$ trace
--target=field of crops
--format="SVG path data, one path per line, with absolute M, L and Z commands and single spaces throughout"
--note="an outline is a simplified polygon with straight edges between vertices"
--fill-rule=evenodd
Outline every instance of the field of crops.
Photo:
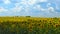
M 60 18 L 41 18 L 37 17 L 39 18 L 35 17 L 0 17 L 0 34 L 60 34 Z

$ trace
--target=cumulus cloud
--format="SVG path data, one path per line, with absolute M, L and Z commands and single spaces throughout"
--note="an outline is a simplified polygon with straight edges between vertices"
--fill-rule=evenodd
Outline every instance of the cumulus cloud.
M 55 11 L 55 7 L 53 7 L 52 3 L 55 3 L 56 4 L 56 9 L 59 9 L 60 5 L 58 5 L 59 4 L 59 1 L 56 0 L 55 2 L 54 0 L 12 0 L 12 2 L 10 0 L 3 0 L 3 1 L 6 6 L 6 4 L 11 4 L 12 7 L 12 4 L 11 3 L 13 3 L 16 6 L 12 8 L 9 8 L 9 10 L 2 7 L 0 8 L 0 12 L 3 12 L 3 11 L 8 11 L 8 12 L 11 12 L 13 14 L 14 13 L 14 14 L 18 14 L 19 13 L 19 16 L 20 14 L 24 14 L 25 16 L 26 14 L 29 15 L 30 14 L 30 15 L 33 15 L 33 14 L 36 15 L 37 14 L 38 15 L 37 13 L 40 13 L 39 16 L 40 14 L 44 14 L 45 13 L 49 15 L 50 14 L 51 15 L 51 14 L 56 14 L 57 15 L 56 13 L 58 12 Z M 42 5 L 37 3 L 43 3 Z M 15 1 L 16 3 L 13 3 Z M 46 7 L 44 8 L 44 7 Z M 54 2 L 53 1 L 54 1 Z M 58 3 L 57 2 L 58 2 Z M 44 4 L 45 3 L 45 4 Z M 52 6 L 51 5 L 52 5 Z M 5 6 L 4 6 L 5 7 Z M 42 12 L 42 13 L 41 13 Z
M 50 7 L 51 3 L 47 3 L 47 7 Z
M 41 6 L 39 5 L 37 5 L 33 7 L 33 9 L 41 11 L 39 10 L 41 10 Z
M 8 10 L 2 7 L 0 7 L 0 12 L 7 12 Z
M 49 7 L 48 10 L 48 11 L 53 12 L 55 12 L 53 7 Z
M 39 0 L 39 2 L 47 2 L 49 0 Z
M 43 9 L 40 10 L 48 13 L 56 13 L 54 8 L 53 7 L 49 7 L 45 9 L 41 8 Z
M 47 3 L 47 5 L 48 9 L 44 9 L 39 5 L 36 6 L 38 7 L 33 7 L 31 9 L 30 7 L 35 5 L 33 4 L 36 4 L 38 2 L 47 2 L 49 0 L 21 0 L 21 2 L 16 3 L 14 8 L 11 9 L 14 10 L 15 13 L 17 11 L 18 12 L 22 10 L 23 10 L 27 11 L 29 7 L 31 10 L 32 9 L 35 8 L 36 10 L 47 11 L 45 10 L 53 11 L 54 9 L 55 8 L 49 7 L 51 4 L 52 3 Z M 7 4 L 11 3 L 10 0 L 4 0 L 4 3 Z
M 16 12 L 20 12 L 22 10 L 22 6 L 17 7 L 19 6 L 17 6 L 11 9 L 12 12 L 13 10 L 14 14 Z
M 29 0 L 28 3 L 28 4 L 32 5 L 36 3 L 37 0 Z
M 49 13 L 47 12 L 51 13 L 49 12 L 55 12 L 55 9 L 52 7 L 48 6 L 48 8 L 43 8 L 39 5 L 35 5 L 37 6 L 33 7 L 33 9 L 45 12 Z
M 10 4 L 11 3 L 10 0 L 3 0 L 4 4 Z
M 34 7 L 32 7 L 32 6 L 36 5 L 37 2 L 47 2 L 47 0 L 21 0 L 22 1 L 15 4 L 15 6 L 14 9 L 16 9 L 17 13 L 19 8 L 21 8 L 20 10 L 22 10 L 22 9 L 25 10 L 27 12 L 27 11 L 30 11 L 28 9 L 33 9 Z M 38 4 L 37 7 L 38 9 L 40 9 L 40 6 Z M 20 6 L 22 6 L 22 8 Z M 31 6 L 32 8 L 30 8 Z M 36 6 L 35 9 L 36 9 Z
M 40 1 L 41 2 L 47 2 L 47 0 L 36 0 L 38 1 L 34 0 L 33 1 L 31 0 L 26 1 L 28 0 L 23 0 L 20 2 L 15 4 L 16 7 L 14 9 L 15 12 L 19 12 L 20 11 L 21 13 L 21 9 L 22 11 L 23 9 L 26 14 L 29 13 L 30 10 L 32 9 L 39 11 L 48 12 L 46 13 L 51 13 L 55 12 L 55 9 L 52 7 L 50 7 L 51 3 L 47 3 L 47 7 L 49 8 L 43 8 L 39 5 L 38 5 L 35 3 Z M 34 10 L 30 11 L 32 12 Z M 35 4 L 35 5 L 34 6 L 34 4 Z M 21 6 L 22 6 L 22 7 L 21 8 Z M 33 8 L 30 8 L 31 7 Z
M 35 4 L 37 0 L 20 0 L 22 1 L 15 4 L 19 4 L 26 5 L 31 5 Z
M 56 4 L 56 9 L 60 9 L 60 0 L 48 0 L 48 2 Z
M 36 4 L 37 2 L 47 2 L 47 0 L 28 0 L 28 1 L 27 0 L 23 0 L 20 3 L 16 3 L 16 6 L 19 6 L 22 5 L 24 9 L 25 8 L 25 10 L 27 9 L 28 10 L 28 8 L 30 8 L 31 6 L 34 6 L 34 4 Z M 36 7 L 33 7 L 31 9 L 35 8 L 36 10 L 38 10 L 39 9 L 39 11 L 41 6 L 37 5 L 37 7 L 38 9 L 36 9 Z
M 11 9 L 14 9 L 16 12 L 20 11 L 20 10 L 24 10 L 25 12 L 28 12 L 31 9 L 30 7 L 34 8 L 32 6 L 36 3 L 36 0 L 29 0 L 27 1 L 27 0 L 22 0 L 22 1 L 15 4 L 15 7 Z M 16 10 L 15 10 L 16 9 Z

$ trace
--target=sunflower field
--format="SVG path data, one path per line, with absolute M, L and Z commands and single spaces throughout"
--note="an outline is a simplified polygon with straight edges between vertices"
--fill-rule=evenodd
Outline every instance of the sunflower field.
M 0 34 L 60 34 L 60 18 L 46 18 L 34 17 L 0 17 Z

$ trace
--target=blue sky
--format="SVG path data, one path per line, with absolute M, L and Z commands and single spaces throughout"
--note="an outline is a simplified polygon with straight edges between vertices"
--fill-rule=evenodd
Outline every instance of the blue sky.
M 60 3 L 59 5 L 60 1 L 60 0 L 0 0 L 0 16 L 33 16 L 46 17 L 60 17 Z

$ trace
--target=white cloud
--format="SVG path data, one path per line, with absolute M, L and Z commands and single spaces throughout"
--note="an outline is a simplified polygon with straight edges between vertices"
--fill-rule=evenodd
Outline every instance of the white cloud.
M 14 11 L 16 11 L 17 12 L 23 10 L 27 13 L 31 8 L 29 7 L 33 6 L 34 3 L 35 5 L 36 0 L 27 0 L 29 1 L 25 0 L 21 0 L 21 2 L 16 3 L 14 9 L 13 7 Z
M 22 6 L 17 7 L 19 6 L 17 6 L 13 8 L 12 7 L 11 11 L 16 12 L 21 12 L 22 8 Z
M 29 0 L 28 3 L 28 4 L 32 5 L 36 3 L 37 0 Z
M 55 9 L 53 7 L 49 7 L 45 9 L 41 8 L 41 12 L 42 11 L 49 13 L 55 13 Z
M 49 7 L 48 10 L 48 11 L 53 12 L 55 12 L 53 7 Z
M 56 5 L 56 9 L 60 9 L 60 0 L 48 0 L 48 2 L 53 3 Z
M 4 4 L 10 4 L 11 3 L 10 0 L 3 0 Z
M 48 2 L 47 7 L 50 7 L 51 3 L 49 3 Z
M 27 5 L 32 6 L 38 2 L 40 1 L 38 0 L 22 0 L 19 2 L 15 4 L 18 4 L 21 5 L 19 4 L 23 5 Z
M 7 12 L 8 10 L 2 7 L 0 7 L 0 12 Z
M 39 5 L 35 5 L 37 6 L 33 7 L 33 9 L 45 12 L 50 13 L 55 13 L 55 9 L 53 7 L 43 8 Z
M 47 2 L 47 0 L 39 0 L 39 2 Z
M 39 5 L 37 5 L 32 8 L 36 10 L 41 10 L 41 6 Z
M 47 0 L 36 0 L 38 1 L 34 0 L 27 0 L 29 1 L 25 0 L 22 0 L 22 1 L 15 4 L 16 8 L 15 6 L 12 10 L 15 12 L 21 12 L 23 10 L 27 13 L 29 13 L 30 9 L 33 9 L 45 12 L 50 13 L 55 13 L 55 9 L 52 7 L 50 7 L 51 3 L 48 3 L 47 6 L 48 8 L 45 9 L 43 8 L 39 5 L 33 6 L 33 7 L 31 6 L 37 3 L 35 2 L 47 2 Z M 33 8 L 30 8 L 31 7 Z
M 37 5 L 33 7 L 33 9 L 41 11 L 44 11 L 44 13 L 47 9 L 42 8 L 40 5 Z

